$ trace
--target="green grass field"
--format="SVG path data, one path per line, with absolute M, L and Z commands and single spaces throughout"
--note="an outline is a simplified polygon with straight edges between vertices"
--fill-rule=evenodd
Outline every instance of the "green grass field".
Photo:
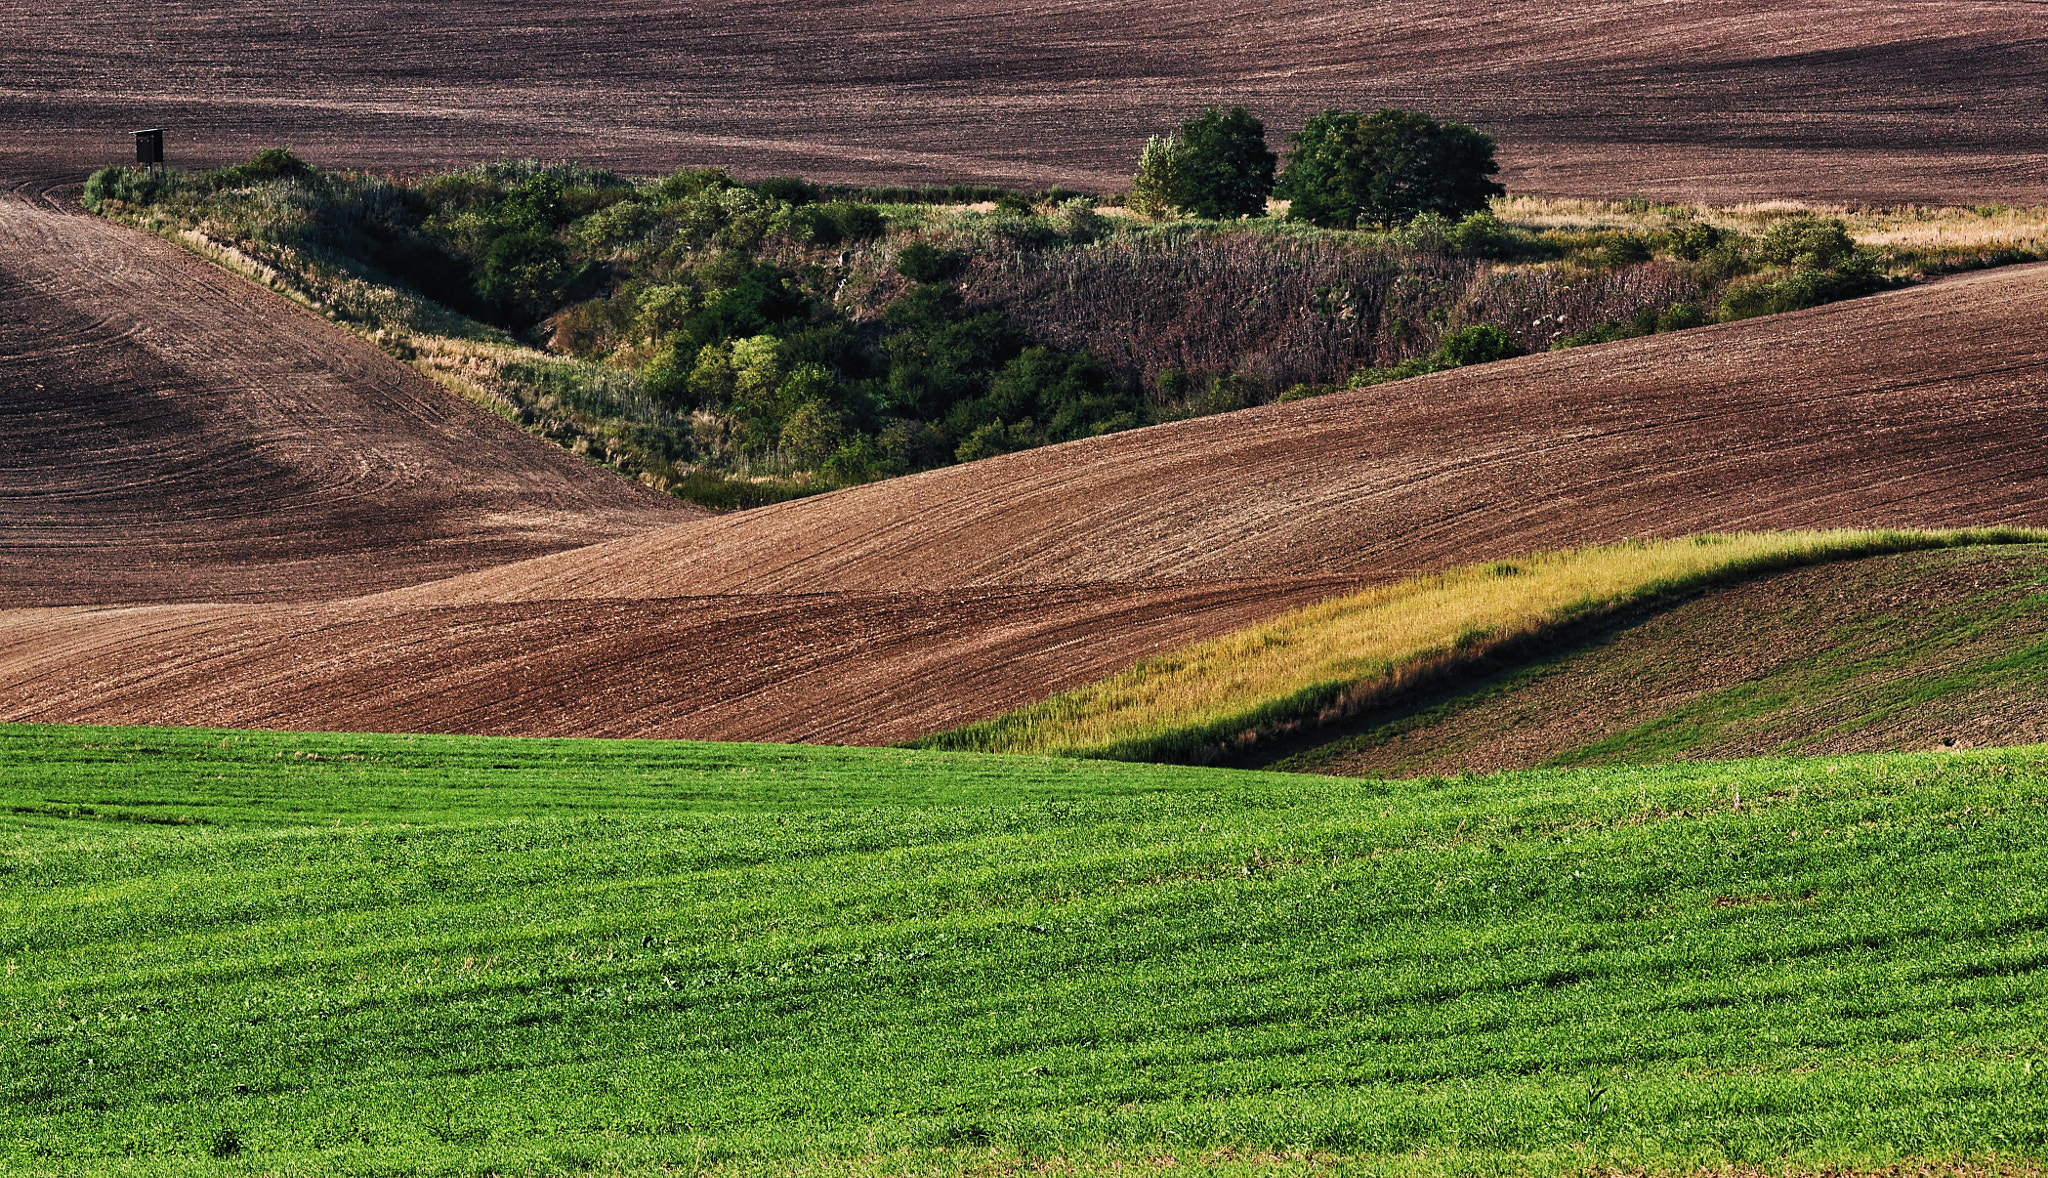
M 1935 1161 L 1985 1171 L 2048 1159 L 2048 748 L 1831 760 L 1701 763 L 1388 782 L 900 750 L 18 727 L 1 729 L 0 1173 L 450 1174 L 616 1172 L 983 1173 L 1158 1170 L 1431 1174 L 1717 1171 L 1723 1163 L 1776 1174 Z

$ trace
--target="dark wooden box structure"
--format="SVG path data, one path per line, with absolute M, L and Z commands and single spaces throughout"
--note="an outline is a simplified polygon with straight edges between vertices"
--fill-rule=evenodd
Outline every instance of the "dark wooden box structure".
M 162 165 L 164 161 L 163 130 L 159 129 L 148 129 L 131 132 L 135 139 L 135 160 L 137 164 L 153 167 Z

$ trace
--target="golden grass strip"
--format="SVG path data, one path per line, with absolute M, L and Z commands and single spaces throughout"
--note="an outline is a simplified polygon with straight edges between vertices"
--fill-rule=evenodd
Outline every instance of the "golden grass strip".
M 1419 577 L 1294 611 L 1272 622 L 1191 646 L 1033 706 L 919 741 L 925 747 L 1148 760 L 1206 760 L 1230 748 L 1351 714 L 1389 693 L 1592 617 L 1791 567 L 1927 548 L 2048 541 L 2048 533 L 2014 528 L 1933 532 L 1854 530 L 1700 535 L 1672 540 L 1633 541 L 1491 562 Z

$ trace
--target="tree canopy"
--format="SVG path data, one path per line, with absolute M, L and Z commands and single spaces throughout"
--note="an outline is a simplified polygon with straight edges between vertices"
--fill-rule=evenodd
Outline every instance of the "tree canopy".
M 1491 197 L 1504 194 L 1505 188 L 1490 178 L 1498 172 L 1492 136 L 1464 124 L 1439 122 L 1419 113 L 1385 109 L 1369 113 L 1330 110 L 1315 116 L 1290 141 L 1294 146 L 1277 191 L 1290 201 L 1289 218 L 1329 227 L 1402 224 L 1425 212 L 1456 219 L 1486 208 Z
M 1267 196 L 1273 191 L 1277 157 L 1266 145 L 1264 124 L 1239 105 L 1227 109 L 1212 107 L 1186 122 L 1173 135 L 1152 137 L 1146 145 L 1133 181 L 1131 208 L 1150 217 L 1177 211 L 1214 220 L 1264 214 Z

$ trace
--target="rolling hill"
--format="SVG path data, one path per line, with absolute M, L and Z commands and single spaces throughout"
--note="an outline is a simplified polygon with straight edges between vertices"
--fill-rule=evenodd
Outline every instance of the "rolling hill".
M 2048 550 L 2024 546 L 1907 553 L 1784 572 L 1713 592 L 1670 609 L 1598 626 L 1532 659 L 1506 663 L 1449 690 L 1418 695 L 1339 729 L 1261 750 L 1244 762 L 1309 772 L 1398 776 L 1525 767 L 1769 755 L 1829 755 L 1873 749 L 1965 748 L 2040 743 L 2048 729 Z
M 0 46 L 0 148 L 82 169 L 119 159 L 129 127 L 167 125 L 179 160 L 216 163 L 286 141 L 322 163 L 403 167 L 520 155 L 600 162 L 652 172 L 705 163 L 850 180 L 975 179 L 1121 189 L 1144 138 L 1211 102 L 1247 102 L 1283 132 L 1326 107 L 1408 106 L 1477 123 L 1499 134 L 1508 182 L 1518 190 L 1607 197 L 1632 192 L 1688 199 L 1800 198 L 1890 202 L 2048 199 L 2048 128 L 2039 117 L 2044 74 L 2039 7 L 2024 0 L 1907 1 L 1721 0 L 1708 5 L 1595 0 L 1539 10 L 1490 2 L 1342 4 L 1326 0 L 1150 0 L 1136 6 L 1044 0 L 993 6 L 966 0 L 685 5 L 619 0 L 566 7 L 536 3 L 324 6 L 289 0 L 100 4 L 87 11 L 16 1 L 0 6 L 10 36 Z
M 701 515 L 565 454 L 420 377 L 363 341 L 244 280 L 163 242 L 70 210 L 32 183 L 0 201 L 0 607 L 151 602 L 337 598 L 471 570 Z
M 280 596 L 265 604 L 68 610 L 12 615 L 0 648 L 0 717 L 15 719 L 872 742 L 897 740 L 995 714 L 1163 651 L 1403 573 L 1623 537 L 1771 527 L 2043 525 L 2048 512 L 2048 341 L 2014 328 L 2048 311 L 2048 266 L 2003 270 L 1803 313 L 1558 353 L 998 458 L 738 515 L 695 521 L 429 583 L 322 604 Z

